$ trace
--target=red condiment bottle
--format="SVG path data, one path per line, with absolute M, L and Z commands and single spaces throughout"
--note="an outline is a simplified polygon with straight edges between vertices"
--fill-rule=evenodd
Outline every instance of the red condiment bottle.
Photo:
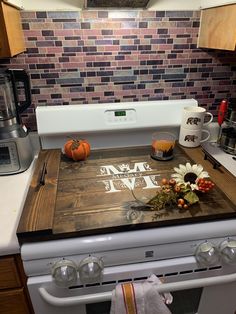
M 218 114 L 218 122 L 219 126 L 221 126 L 224 120 L 228 107 L 228 101 L 225 99 L 223 99 L 220 104 Z
M 217 118 L 219 126 L 220 126 L 218 138 L 217 142 L 219 146 L 223 147 L 225 144 L 223 145 L 224 140 L 224 136 L 222 130 L 223 132 L 224 126 L 221 124 L 223 124 L 226 114 L 228 107 L 228 101 L 225 99 L 223 99 L 220 104 L 218 112 L 218 116 Z

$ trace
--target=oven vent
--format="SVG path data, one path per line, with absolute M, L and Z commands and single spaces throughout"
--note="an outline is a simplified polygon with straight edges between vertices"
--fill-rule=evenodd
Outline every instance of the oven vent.
M 209 270 L 217 270 L 222 268 L 222 266 L 220 265 L 218 266 L 214 266 L 209 268 Z
M 93 283 L 89 284 L 86 284 L 86 287 L 93 287 L 100 286 L 100 283 Z M 82 285 L 82 287 L 83 287 L 83 286 Z
M 129 282 L 133 281 L 133 279 L 129 278 L 128 279 L 124 279 L 118 280 L 118 283 L 122 283 Z
M 173 273 L 169 273 L 165 274 L 165 277 L 171 277 L 176 276 L 180 273 L 176 272 L 171 272 Z M 160 277 L 160 276 L 159 275 L 159 277 Z
M 84 6 L 88 9 L 101 8 L 128 8 L 133 9 L 142 8 L 146 8 L 149 1 L 150 0 L 85 0 Z
M 103 285 L 107 285 L 116 284 L 116 281 L 108 281 L 100 283 Z
M 193 270 L 183 270 L 185 271 L 180 271 L 179 274 L 188 274 L 193 272 Z
M 208 270 L 207 268 L 202 268 L 198 269 L 195 269 L 194 272 L 204 272 Z
M 79 289 L 95 287 L 104 286 L 111 286 L 115 287 L 116 285 L 120 283 L 133 282 L 143 281 L 147 279 L 149 277 L 147 276 L 141 276 L 143 277 L 125 278 L 124 278 L 116 280 L 112 280 L 100 282 L 98 282 L 90 284 L 78 285 L 69 287 L 69 289 Z M 174 277 L 184 275 L 189 275 L 187 274 L 195 273 L 206 272 L 215 270 L 215 271 L 223 269 L 221 265 L 216 265 L 218 266 L 214 266 L 207 268 L 206 268 L 189 269 L 177 272 L 163 273 L 158 274 L 157 272 L 156 276 L 159 278 L 164 278 L 169 277 L 167 278 Z

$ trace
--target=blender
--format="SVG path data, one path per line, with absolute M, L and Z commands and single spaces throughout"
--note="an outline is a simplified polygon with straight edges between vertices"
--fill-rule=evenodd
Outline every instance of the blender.
M 28 132 L 25 126 L 22 125 L 20 118 L 20 114 L 28 108 L 31 104 L 31 93 L 29 76 L 25 70 L 17 69 L 9 70 L 11 69 L 0 69 L 0 175 L 6 175 L 19 173 L 25 171 L 30 165 L 33 159 L 32 148 Z

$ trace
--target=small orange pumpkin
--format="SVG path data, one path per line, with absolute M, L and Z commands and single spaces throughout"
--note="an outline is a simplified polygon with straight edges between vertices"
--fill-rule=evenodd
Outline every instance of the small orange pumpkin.
M 70 139 L 65 143 L 64 148 L 65 155 L 69 158 L 73 159 L 75 161 L 84 160 L 89 156 L 90 152 L 90 145 L 86 140 L 80 139 Z

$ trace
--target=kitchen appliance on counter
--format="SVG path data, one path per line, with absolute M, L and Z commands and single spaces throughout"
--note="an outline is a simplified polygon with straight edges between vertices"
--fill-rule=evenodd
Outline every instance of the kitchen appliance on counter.
M 224 122 L 221 127 L 221 135 L 219 140 L 219 144 L 220 146 L 223 150 L 224 151 L 229 154 L 236 155 L 236 103 L 229 103 L 227 107 L 227 111 L 224 117 Z
M 88 191 L 87 200 L 93 202 L 94 217 L 112 208 L 106 217 L 117 216 L 118 208 L 117 204 L 122 197 L 114 181 L 122 181 L 119 190 L 125 189 L 125 193 L 131 195 L 130 190 L 142 189 L 146 191 L 153 188 L 157 184 L 152 165 L 142 162 L 143 154 L 142 145 L 150 145 L 151 154 L 151 135 L 154 131 L 165 130 L 178 135 L 181 119 L 182 109 L 187 106 L 198 106 L 195 100 L 171 101 L 155 101 L 135 103 L 106 104 L 67 106 L 38 107 L 36 111 L 39 135 L 43 149 L 62 148 L 68 136 L 85 138 L 91 143 L 92 153 L 95 148 L 98 153 L 104 150 L 109 157 L 103 160 L 102 153 L 98 159 L 101 165 L 100 174 L 93 180 L 105 187 L 104 192 L 106 199 L 110 199 L 111 205 L 97 206 L 96 198 L 102 202 L 96 186 L 84 177 L 86 173 L 95 173 L 96 160 L 91 158 L 84 169 L 80 163 L 73 164 L 62 162 L 61 169 L 73 193 L 63 189 L 63 181 L 53 179 L 52 174 L 57 167 L 49 171 L 50 151 L 55 157 L 56 151 L 50 149 L 49 156 L 45 150 L 46 162 L 38 170 L 37 175 L 40 179 L 42 191 L 38 185 L 40 197 L 36 200 L 32 215 L 37 216 L 36 207 L 44 192 L 52 194 L 53 183 L 59 181 L 59 190 L 65 193 L 64 199 L 56 199 L 60 207 L 66 204 L 68 210 L 60 211 L 54 218 L 58 223 L 59 229 L 47 239 L 48 227 L 43 225 L 41 231 L 35 232 L 35 240 L 30 241 L 30 235 L 18 228 L 18 236 L 21 243 L 21 254 L 25 271 L 28 277 L 27 283 L 34 309 L 36 314 L 70 313 L 91 314 L 109 313 L 110 308 L 111 292 L 118 283 L 142 281 L 154 273 L 165 281 L 159 288 L 160 292 L 173 291 L 174 301 L 171 307 L 172 313 L 227 314 L 234 313 L 236 309 L 234 292 L 236 288 L 236 234 L 234 212 L 216 220 L 201 219 L 179 225 L 171 222 L 167 225 L 158 226 L 152 223 L 144 230 L 137 222 L 140 216 L 137 212 L 124 209 L 123 214 L 133 221 L 133 228 L 124 230 L 117 225 L 115 232 L 106 230 L 102 233 L 103 220 L 95 219 L 100 229 L 98 233 L 89 225 L 89 235 L 76 236 L 76 231 L 83 220 L 89 222 L 86 216 L 86 207 L 80 212 L 82 219 L 74 220 L 80 208 L 80 203 L 85 204 L 74 182 L 79 180 L 87 187 L 80 192 Z M 138 148 L 139 154 L 133 156 L 132 168 L 127 162 L 127 157 L 118 152 Z M 22 225 L 29 225 L 30 233 L 34 227 L 40 224 L 38 219 L 36 224 L 23 212 Z M 175 160 L 175 156 L 171 161 L 151 161 L 156 164 L 157 171 Z M 73 230 L 60 238 L 61 228 Z M 106 164 L 112 156 L 118 165 Z M 119 154 L 114 158 L 113 149 Z M 70 181 L 71 176 L 75 176 L 75 181 Z M 185 159 L 180 155 L 178 161 Z M 142 180 L 142 185 L 135 185 Z M 216 201 L 221 203 L 221 197 Z M 55 161 L 50 164 L 55 166 Z
M 219 138 L 214 141 L 210 141 L 202 143 L 202 147 L 205 153 L 205 158 L 211 160 L 214 168 L 220 167 L 220 165 L 224 166 L 225 168 L 235 176 L 236 176 L 236 156 L 235 158 L 236 152 L 236 103 L 230 103 L 226 100 L 222 100 L 219 110 L 218 119 L 218 123 L 220 126 L 220 131 Z
M 211 142 L 206 142 L 201 144 L 202 147 L 205 154 L 205 159 L 209 159 L 212 163 L 214 168 L 219 168 L 221 165 L 227 169 L 230 173 L 236 177 L 236 157 L 231 155 L 227 153 L 221 148 L 217 142 L 213 142 L 209 141 Z
M 33 156 L 28 132 L 25 126 L 22 126 L 20 118 L 20 114 L 31 105 L 31 99 L 30 80 L 28 74 L 23 70 L 9 70 L 1 69 L 0 72 L 0 175 L 5 175 L 14 174 L 22 172 L 28 168 L 32 162 Z M 25 99 L 21 101 L 19 97 L 24 97 Z M 20 91 L 22 92 L 23 89 L 24 95 L 20 95 Z M 19 86 L 23 83 L 23 87 Z

